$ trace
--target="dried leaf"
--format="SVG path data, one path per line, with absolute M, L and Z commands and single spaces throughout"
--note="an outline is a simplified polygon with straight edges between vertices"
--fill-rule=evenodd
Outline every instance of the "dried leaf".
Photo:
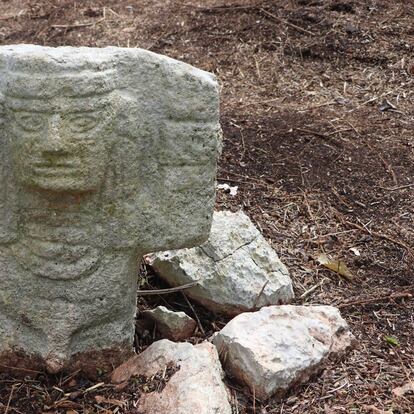
M 351 281 L 355 278 L 354 277 L 343 261 L 331 259 L 329 256 L 324 253 L 321 253 L 317 258 L 317 260 L 320 264 L 329 269 L 333 271 L 346 279 L 346 280 Z
M 400 397 L 404 396 L 405 394 L 410 392 L 414 394 L 414 383 L 412 380 L 404 385 L 393 389 L 392 392 L 395 396 Z
M 384 339 L 390 344 L 394 346 L 395 346 L 399 347 L 400 345 L 399 341 L 396 337 L 392 336 L 385 336 Z

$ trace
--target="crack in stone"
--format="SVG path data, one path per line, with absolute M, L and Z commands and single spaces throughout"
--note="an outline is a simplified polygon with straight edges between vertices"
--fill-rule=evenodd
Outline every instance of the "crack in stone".
M 221 258 L 220 259 L 216 259 L 209 254 L 202 245 L 198 247 L 203 251 L 205 255 L 211 259 L 216 263 L 220 262 L 234 254 L 239 250 L 251 244 L 258 239 L 259 235 L 256 235 L 253 239 L 243 244 L 228 254 Z M 255 264 L 257 265 L 256 261 Z

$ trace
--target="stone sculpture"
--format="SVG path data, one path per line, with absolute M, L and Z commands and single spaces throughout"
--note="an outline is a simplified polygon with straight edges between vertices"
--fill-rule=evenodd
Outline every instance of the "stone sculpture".
M 15 355 L 43 365 L 51 372 L 56 372 L 85 360 L 98 359 L 105 351 L 117 356 L 132 349 L 139 258 L 147 252 L 195 246 L 208 238 L 213 210 L 216 163 L 220 145 L 220 130 L 218 118 L 218 87 L 213 75 L 172 59 L 139 49 L 103 48 L 50 48 L 28 45 L 0 47 L 0 342 L 0 368 L 16 361 Z

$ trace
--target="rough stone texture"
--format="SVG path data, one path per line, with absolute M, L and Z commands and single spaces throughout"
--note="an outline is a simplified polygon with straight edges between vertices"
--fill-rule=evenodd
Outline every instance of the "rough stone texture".
M 156 323 L 157 330 L 161 336 L 174 341 L 180 341 L 189 338 L 194 332 L 197 325 L 195 321 L 184 312 L 175 312 L 170 310 L 163 306 L 159 306 L 154 309 L 142 312 L 142 316 L 151 320 Z
M 112 375 L 112 382 L 119 383 L 128 380 L 131 376 L 140 374 L 150 377 L 158 372 L 162 372 L 168 364 L 178 365 L 179 369 L 169 380 L 162 392 L 154 392 L 147 394 L 141 394 L 136 411 L 143 414 L 164 414 L 168 413 L 175 414 L 231 414 L 232 412 L 227 391 L 222 381 L 223 373 L 215 346 L 209 343 L 204 343 L 194 346 L 188 343 L 174 343 L 167 340 L 161 340 L 153 344 L 142 353 L 134 357 L 115 370 Z
M 147 255 L 146 259 L 159 275 L 171 285 L 176 286 L 199 280 L 198 285 L 186 290 L 186 294 L 213 311 L 233 315 L 249 310 L 258 309 L 264 306 L 289 302 L 294 297 L 291 279 L 286 268 L 279 259 L 276 253 L 246 215 L 242 212 L 234 213 L 222 211 L 214 213 L 211 233 L 207 242 L 200 246 L 194 248 L 163 252 Z
M 281 395 L 290 387 L 306 381 L 322 367 L 322 363 L 329 357 L 337 357 L 353 345 L 354 337 L 350 332 L 347 323 L 342 318 L 338 309 L 330 306 L 300 306 L 285 305 L 266 307 L 257 312 L 241 314 L 233 319 L 212 339 L 217 348 L 226 371 L 242 383 L 247 385 L 257 397 L 264 400 L 275 394 Z
M 50 48 L 28 45 L 0 46 L 0 279 L 0 357 L 14 351 L 32 354 L 33 359 L 43 359 L 51 372 L 57 372 L 78 354 L 99 349 L 132 348 L 134 324 L 137 265 L 140 256 L 150 251 L 194 246 L 206 240 L 209 233 L 214 202 L 216 161 L 220 145 L 220 131 L 218 119 L 218 88 L 214 76 L 172 59 L 139 49 Z

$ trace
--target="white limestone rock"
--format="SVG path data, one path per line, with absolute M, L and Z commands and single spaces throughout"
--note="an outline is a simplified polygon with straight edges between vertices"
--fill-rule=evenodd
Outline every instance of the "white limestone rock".
M 194 333 L 197 323 L 184 312 L 175 312 L 170 310 L 163 306 L 159 306 L 154 309 L 142 312 L 142 316 L 147 319 L 149 319 L 156 324 L 156 327 L 160 335 L 165 338 L 175 341 L 180 341 L 189 338 Z
M 126 381 L 132 376 L 139 375 L 150 377 L 163 370 L 170 364 L 176 365 L 180 368 L 169 380 L 163 390 L 141 395 L 138 402 L 137 411 L 142 414 L 232 414 L 228 392 L 222 380 L 224 374 L 221 367 L 216 348 L 211 344 L 206 342 L 195 346 L 188 343 L 174 343 L 168 340 L 162 340 L 154 343 L 143 352 L 116 369 L 112 375 L 112 382 L 119 383 Z
M 264 400 L 275 394 L 279 396 L 291 387 L 304 382 L 308 380 L 310 376 L 322 368 L 323 363 L 328 358 L 338 357 L 354 344 L 354 338 L 350 331 L 346 322 L 341 316 L 339 310 L 330 306 L 300 306 L 284 305 L 266 307 L 257 312 L 241 314 L 233 319 L 219 332 L 211 339 L 217 348 L 224 367 L 228 374 L 249 387 L 250 391 L 260 399 Z
M 215 312 L 224 313 L 233 316 L 245 311 L 258 309 L 264 306 L 287 303 L 294 297 L 292 283 L 287 270 L 274 251 L 247 216 L 242 211 L 235 213 L 223 211 L 214 213 L 211 233 L 208 241 L 198 247 L 150 254 L 146 256 L 147 263 L 151 265 L 161 278 L 174 287 L 199 280 L 198 285 L 186 290 L 186 295 Z

